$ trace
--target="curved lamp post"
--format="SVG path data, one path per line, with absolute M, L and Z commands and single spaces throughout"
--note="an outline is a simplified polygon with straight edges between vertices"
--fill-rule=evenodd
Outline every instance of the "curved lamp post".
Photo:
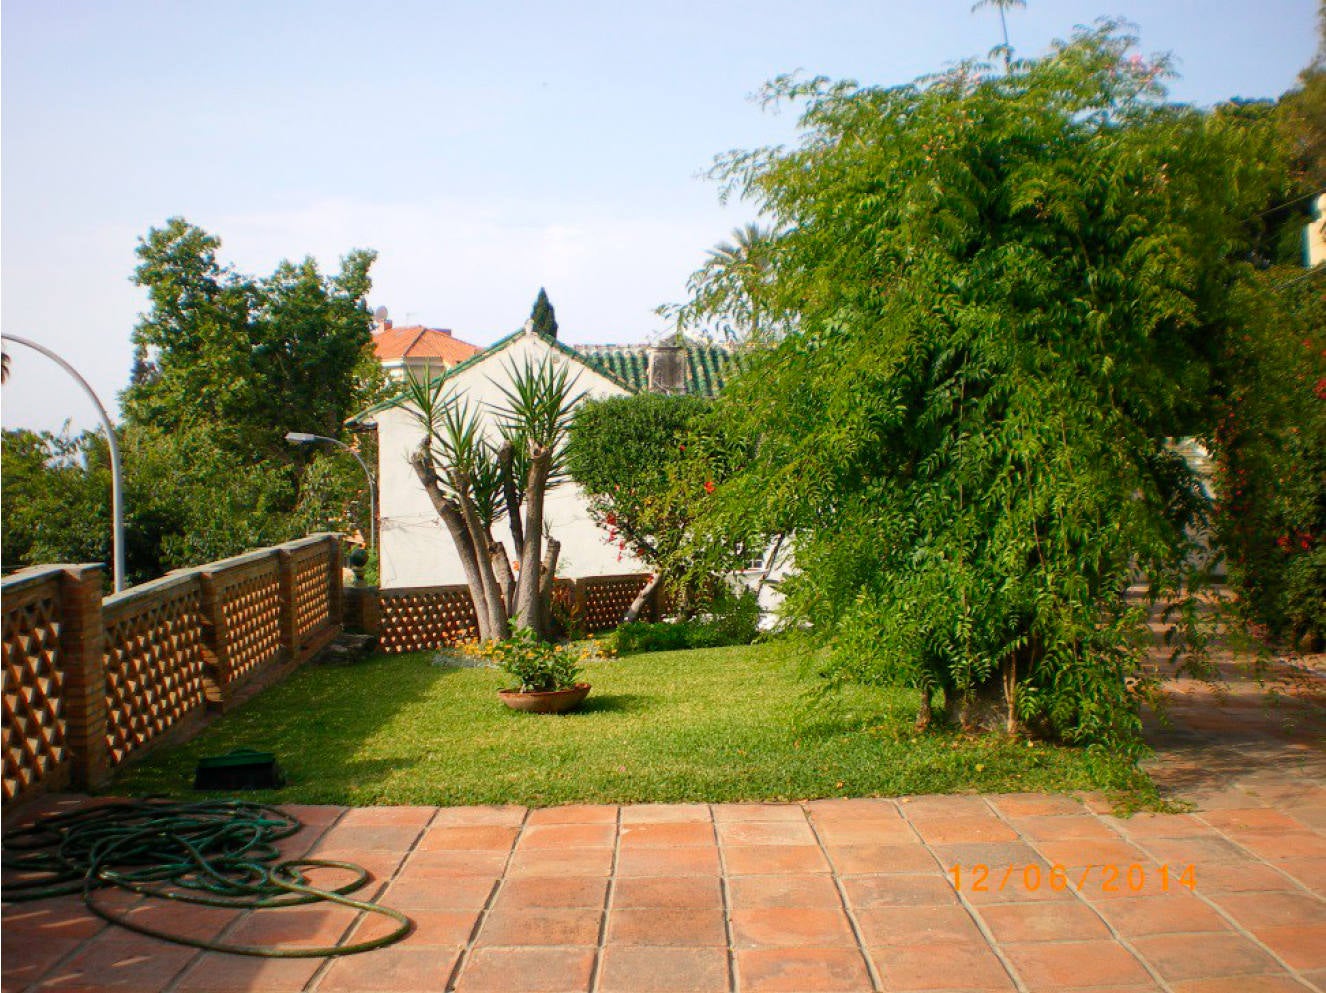
M 374 480 L 368 467 L 359 455 L 351 447 L 336 439 L 303 432 L 290 432 L 285 435 L 285 440 L 292 444 L 312 444 L 322 442 L 330 443 L 344 449 L 358 462 L 365 473 L 368 483 L 370 495 L 370 506 L 369 521 L 370 527 L 369 550 L 373 550 L 376 546 L 376 497 Z
M 124 589 L 125 575 L 125 550 L 123 516 L 123 489 L 120 457 L 115 429 L 98 397 L 91 387 L 72 365 L 50 349 L 23 337 L 9 334 L 0 334 L 0 339 L 14 342 L 32 349 L 52 359 L 74 378 L 92 400 L 108 438 L 112 475 L 112 506 L 113 528 L 112 555 L 114 592 L 118 593 Z

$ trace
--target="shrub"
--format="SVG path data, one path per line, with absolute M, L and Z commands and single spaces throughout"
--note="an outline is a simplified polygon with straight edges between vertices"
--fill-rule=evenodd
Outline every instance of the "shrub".
M 619 626 L 613 637 L 616 650 L 621 655 L 644 652 L 720 647 L 752 643 L 758 632 L 759 610 L 757 598 L 753 590 L 736 593 L 725 590 L 713 600 L 711 615 L 706 619 L 654 623 L 632 622 Z
M 530 629 L 516 626 L 509 639 L 485 643 L 475 648 L 475 654 L 519 680 L 518 689 L 523 692 L 545 692 L 575 686 L 580 673 L 578 662 L 583 656 L 572 646 L 560 646 L 540 641 Z

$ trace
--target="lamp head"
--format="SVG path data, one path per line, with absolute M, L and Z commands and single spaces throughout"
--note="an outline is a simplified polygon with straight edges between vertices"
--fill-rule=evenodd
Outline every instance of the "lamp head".
M 285 435 L 285 440 L 292 444 L 305 444 L 312 443 L 318 440 L 316 436 L 310 433 L 296 432 L 290 432 Z

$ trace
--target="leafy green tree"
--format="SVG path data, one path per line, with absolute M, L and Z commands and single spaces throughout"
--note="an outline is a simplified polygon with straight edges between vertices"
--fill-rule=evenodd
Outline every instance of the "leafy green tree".
M 674 318 L 679 328 L 699 329 L 713 323 L 723 337 L 734 343 L 761 344 L 776 340 L 787 333 L 793 318 L 785 309 L 776 309 L 771 294 L 774 254 L 777 250 L 777 236 L 771 228 L 752 223 L 733 230 L 731 241 L 722 242 L 709 252 L 705 265 L 690 278 L 687 286 L 691 300 L 680 308 L 660 308 L 661 314 Z
M 531 311 L 530 319 L 533 323 L 533 331 L 552 339 L 557 339 L 558 326 L 553 305 L 551 304 L 544 288 L 541 287 Z
M 975 61 L 901 87 L 873 88 L 846 82 L 778 80 L 767 97 L 805 101 L 799 145 L 738 153 L 722 161 L 717 172 L 783 230 L 773 262 L 772 299 L 796 314 L 798 328 L 720 398 L 715 416 L 759 443 L 752 461 L 717 489 L 697 530 L 721 536 L 732 524 L 794 534 L 799 575 L 784 584 L 789 610 L 835 644 L 828 670 L 838 679 L 908 683 L 922 689 L 921 725 L 931 720 L 931 695 L 943 692 L 947 716 L 971 727 L 1034 725 L 1072 740 L 1129 745 L 1138 739 L 1145 608 L 1123 594 L 1141 573 L 1152 597 L 1181 597 L 1191 577 L 1189 531 L 1204 510 L 1196 480 L 1165 439 L 1192 434 L 1211 422 L 1213 369 L 1233 309 L 1232 290 L 1248 277 L 1246 219 L 1274 184 L 1277 165 L 1256 154 L 1270 139 L 1197 110 L 1164 103 L 1165 62 L 1132 55 L 1134 40 L 1106 21 L 1033 60 L 1011 60 L 1004 74 Z M 1195 638 L 1191 597 L 1177 636 Z
M 337 437 L 345 419 L 381 388 L 381 374 L 371 356 L 371 320 L 365 301 L 375 252 L 353 251 L 343 259 L 340 274 L 324 279 L 311 258 L 297 264 L 283 261 L 269 278 L 260 279 L 235 272 L 217 261 L 220 240 L 177 216 L 140 239 L 135 283 L 147 289 L 152 307 L 134 330 L 135 366 L 133 379 L 121 398 L 127 420 L 165 431 L 207 427 L 219 446 L 243 459 L 268 459 L 287 465 L 302 457 L 282 440 L 291 429 Z
M 636 620 L 656 588 L 665 581 L 681 579 L 678 554 L 686 538 L 696 499 L 678 488 L 678 470 L 685 462 L 686 443 L 696 422 L 707 409 L 709 401 L 686 395 L 643 394 L 584 402 L 577 411 L 570 432 L 567 460 L 569 473 L 588 495 L 590 516 L 620 548 L 652 566 L 653 576 L 627 610 L 623 623 Z

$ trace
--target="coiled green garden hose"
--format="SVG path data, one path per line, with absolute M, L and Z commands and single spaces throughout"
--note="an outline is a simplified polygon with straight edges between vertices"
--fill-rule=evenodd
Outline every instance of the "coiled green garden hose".
M 401 940 L 414 929 L 411 919 L 395 909 L 349 897 L 369 882 L 369 872 L 354 863 L 314 859 L 281 860 L 277 842 L 298 832 L 301 822 L 274 807 L 244 801 L 222 800 L 184 803 L 158 799 L 115 801 L 70 812 L 45 815 L 32 824 L 3 833 L 3 866 L 23 875 L 4 887 L 4 901 L 24 901 L 79 892 L 90 911 L 111 923 L 151 937 L 213 951 L 274 958 L 309 958 L 352 954 L 377 949 Z M 278 908 L 326 902 L 394 919 L 398 926 L 387 935 L 366 941 L 334 946 L 290 948 L 226 944 L 171 934 L 137 924 L 96 904 L 94 892 L 112 886 L 154 898 L 239 910 Z M 342 869 L 356 874 L 353 880 L 333 890 L 310 885 L 303 871 L 312 868 Z

